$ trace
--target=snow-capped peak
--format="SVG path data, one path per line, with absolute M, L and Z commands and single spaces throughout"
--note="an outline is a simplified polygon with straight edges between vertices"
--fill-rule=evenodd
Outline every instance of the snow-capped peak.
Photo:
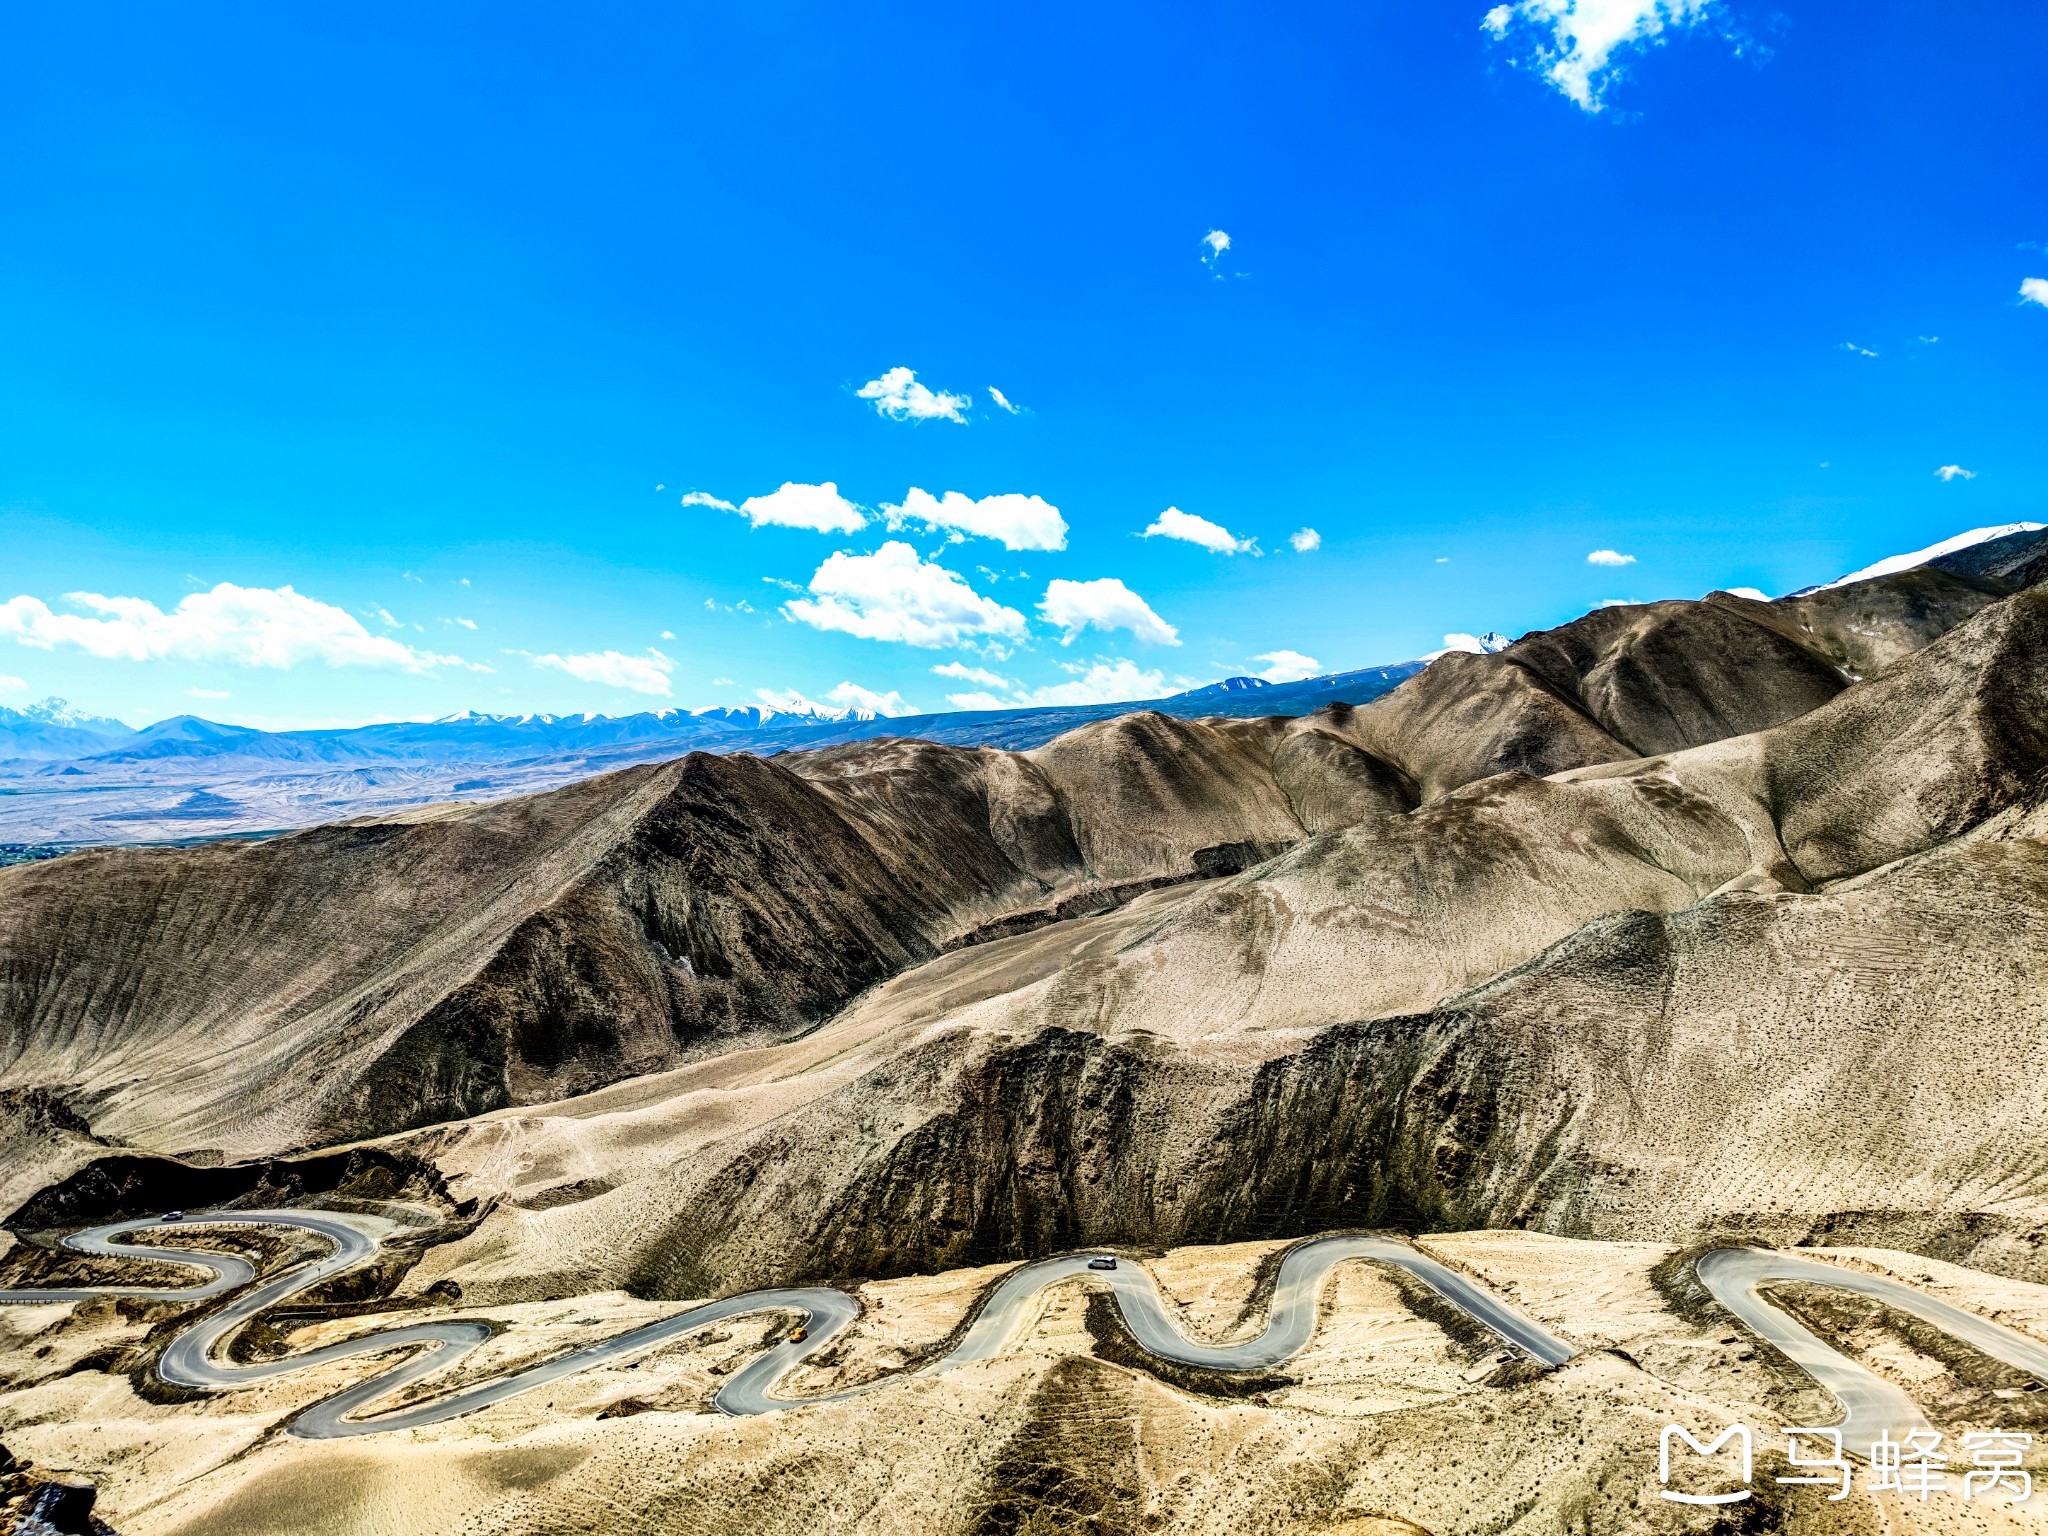
M 1805 591 L 1827 590 L 1915 568 L 1936 559 L 1976 545 L 2018 533 L 2041 531 L 2044 524 L 2025 521 L 1971 530 L 1914 552 L 1888 557 L 1861 569 Z
M 1450 652 L 1460 652 L 1480 654 L 1493 654 L 1504 650 L 1512 644 L 1510 638 L 1498 632 L 1490 630 L 1482 634 L 1452 633 L 1444 635 L 1443 648 L 1425 654 L 1421 659 L 1430 662 Z
M 49 696 L 37 703 L 27 705 L 18 710 L 0 710 L 0 713 L 55 727 L 127 734 L 132 728 L 117 720 L 88 713 L 55 696 Z

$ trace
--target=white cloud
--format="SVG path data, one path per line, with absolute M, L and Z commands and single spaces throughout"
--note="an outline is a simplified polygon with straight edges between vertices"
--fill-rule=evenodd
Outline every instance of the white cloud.
M 398 620 L 386 609 L 380 607 L 374 611 L 374 615 L 389 628 L 400 629 L 404 627 L 402 621 Z
M 956 709 L 971 711 L 1004 710 L 1015 708 L 1019 706 L 989 693 L 979 691 L 948 694 L 947 699 Z
M 913 486 L 901 505 L 884 504 L 882 509 L 892 530 L 913 519 L 929 529 L 945 528 L 959 534 L 994 538 L 1012 550 L 1065 550 L 1068 527 L 1058 509 L 1037 496 L 1009 493 L 974 499 L 954 490 L 937 497 Z
M 673 662 L 651 646 L 645 656 L 631 656 L 613 650 L 564 656 L 550 653 L 531 657 L 536 666 L 563 671 L 581 681 L 653 695 L 665 696 L 670 693 L 669 675 L 673 670 Z
M 865 688 L 848 681 L 843 681 L 828 693 L 827 697 L 836 705 L 885 717 L 899 717 L 915 712 L 898 691 L 893 690 L 883 693 Z
M 1478 654 L 1491 654 L 1502 648 L 1500 638 L 1490 632 L 1484 636 L 1460 632 L 1454 632 L 1443 635 L 1443 649 L 1431 654 L 1428 660 L 1450 652 L 1460 652 Z
M 1028 631 L 1022 614 L 977 593 L 960 576 L 934 562 L 924 562 L 910 544 L 892 539 L 868 556 L 837 551 L 822 564 L 809 582 L 809 596 L 793 599 L 781 609 L 788 618 L 822 630 L 931 648 L 968 644 L 983 638 L 1023 639 Z
M 673 641 L 675 637 L 673 632 L 669 630 L 664 630 L 660 632 L 659 638 L 666 641 Z
M 203 661 L 282 669 L 314 660 L 332 666 L 366 666 L 422 673 L 444 665 L 491 671 L 457 657 L 416 649 L 389 637 L 373 635 L 344 609 L 299 594 L 289 585 L 274 589 L 248 588 L 222 582 L 209 591 L 189 594 L 169 613 L 144 599 L 80 592 L 67 594 L 65 601 L 87 613 L 58 614 L 37 598 L 22 595 L 0 604 L 0 634 L 39 649 L 76 648 L 101 659 Z
M 2022 280 L 2019 292 L 2022 301 L 2034 303 L 2048 308 L 2048 279 L 2037 277 L 2029 277 Z
M 27 691 L 28 685 L 24 679 L 12 675 L 0 674 L 0 694 L 9 694 Z
M 1209 267 L 1216 276 L 1221 277 L 1221 272 L 1217 270 L 1224 253 L 1230 250 L 1232 244 L 1231 237 L 1224 230 L 1212 228 L 1202 239 L 1202 245 L 1207 248 L 1201 259 L 1205 265 Z
M 1725 589 L 1731 595 L 1761 602 L 1767 602 L 1771 601 L 1767 594 L 1759 589 L 1744 586 Z
M 1016 415 L 1020 413 L 1020 408 L 1012 403 L 1001 390 L 991 385 L 988 389 L 988 393 L 995 404 L 1007 414 Z
M 1296 651 L 1282 649 L 1274 652 L 1260 654 L 1255 659 L 1270 664 L 1256 675 L 1269 683 L 1277 684 L 1294 682 L 1320 675 L 1324 669 L 1319 661 Z
M 1707 19 L 1717 10 L 1716 0 L 1516 0 L 1491 7 L 1482 18 L 1481 26 L 1500 42 L 1516 37 L 1524 44 L 1516 63 L 1537 68 L 1550 83 L 1588 113 L 1602 111 L 1604 94 L 1619 68 L 1616 56 L 1627 50 L 1658 44 L 1666 30 L 1690 27 Z
M 1052 579 L 1038 608 L 1045 621 L 1064 630 L 1060 643 L 1069 645 L 1087 627 L 1104 630 L 1127 629 L 1142 642 L 1179 645 L 1177 630 L 1166 622 L 1118 578 L 1102 578 L 1086 582 Z
M 736 512 L 740 509 L 732 503 L 709 493 L 693 490 L 680 497 L 680 505 L 688 507 L 693 506 L 704 506 L 728 512 Z
M 1308 553 L 1320 548 L 1322 541 L 1320 533 L 1312 527 L 1304 527 L 1289 535 L 1288 542 L 1297 553 Z
M 987 688 L 1009 687 L 1010 680 L 987 669 L 970 666 L 959 662 L 949 662 L 930 668 L 933 675 L 980 684 Z
M 1071 706 L 1159 698 L 1171 690 L 1165 678 L 1160 671 L 1140 669 L 1128 659 L 1118 659 L 1111 663 L 1097 663 L 1072 681 L 1031 690 L 1023 701 L 1034 706 Z
M 867 519 L 857 506 L 839 495 L 835 481 L 815 485 L 786 482 L 777 490 L 766 495 L 748 498 L 735 510 L 748 517 L 753 526 L 775 525 L 824 532 L 853 533 L 865 527 Z
M 1852 341 L 1843 343 L 1844 350 L 1856 355 L 1868 358 L 1876 358 L 1880 354 L 1876 351 L 1862 346 Z
M 1256 540 L 1240 539 L 1218 524 L 1201 516 L 1184 512 L 1170 505 L 1141 533 L 1144 538 L 1163 537 L 1192 543 L 1218 553 L 1233 555 L 1246 552 L 1257 553 Z
M 1596 549 L 1586 556 L 1587 563 L 1604 567 L 1621 567 L 1636 563 L 1636 557 L 1610 549 Z
M 1939 467 L 1934 473 L 1935 477 L 1946 483 L 1959 479 L 1971 480 L 1977 477 L 1975 472 L 1956 464 L 1948 464 Z
M 848 681 L 843 681 L 825 695 L 826 702 L 814 700 L 793 689 L 780 690 L 756 689 L 756 697 L 772 708 L 790 713 L 842 718 L 852 715 L 895 717 L 915 713 L 898 691 L 879 693 Z
M 445 621 L 475 632 L 478 628 L 477 622 L 471 619 L 457 616 Z
M 906 367 L 895 367 L 864 385 L 857 393 L 860 398 L 873 401 L 879 414 L 889 419 L 918 421 L 940 419 L 966 424 L 964 411 L 971 406 L 971 397 L 942 391 L 935 392 L 916 381 L 914 371 Z
M 186 690 L 187 696 L 199 699 L 217 700 L 229 698 L 231 694 L 228 690 L 212 689 L 193 686 Z

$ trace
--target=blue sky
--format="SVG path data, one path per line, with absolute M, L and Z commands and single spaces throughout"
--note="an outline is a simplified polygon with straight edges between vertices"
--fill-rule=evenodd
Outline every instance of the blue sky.
M 0 28 L 0 704 L 54 693 L 137 722 L 185 711 L 270 726 L 492 710 L 690 707 L 794 694 L 945 709 L 949 695 L 1052 699 L 1405 659 L 1458 632 L 1546 627 L 1605 600 L 1792 588 L 1971 527 L 2048 516 L 2048 34 L 2032 5 L 1608 0 L 1609 34 L 1580 0 L 1028 8 L 906 11 L 768 3 L 732 6 L 9 7 Z

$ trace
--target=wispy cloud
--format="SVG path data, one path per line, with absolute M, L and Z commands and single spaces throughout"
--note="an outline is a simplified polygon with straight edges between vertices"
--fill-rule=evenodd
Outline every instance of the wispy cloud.
M 1320 675 L 1323 670 L 1322 664 L 1314 658 L 1296 651 L 1284 649 L 1258 655 L 1255 659 L 1270 664 L 1255 675 L 1270 683 L 1278 684 L 1298 681 Z
M 628 655 L 615 650 L 569 655 L 543 654 L 531 657 L 535 666 L 561 671 L 581 681 L 657 696 L 669 696 L 673 662 L 657 649 L 650 647 L 643 656 Z
M 967 425 L 965 412 L 973 404 L 970 396 L 933 390 L 916 381 L 914 370 L 896 366 L 857 390 L 858 397 L 873 402 L 879 414 L 891 420 L 923 421 L 941 419 Z
M 1867 358 L 1877 358 L 1880 354 L 1875 350 L 1860 345 L 1852 341 L 1843 343 L 1843 349 L 1855 355 Z
M 1141 533 L 1144 538 L 1162 537 L 1192 543 L 1220 554 L 1259 553 L 1255 539 L 1237 537 L 1221 525 L 1203 517 L 1169 506 Z
M 1717 14 L 1717 0 L 1517 0 L 1496 5 L 1483 15 L 1481 25 L 1498 42 L 1513 49 L 1512 63 L 1533 69 L 1587 113 L 1603 111 L 1606 92 L 1621 71 L 1620 60 L 1632 52 L 1661 43 L 1667 30 L 1689 29 Z
M 1957 464 L 1946 464 L 1934 470 L 1934 476 L 1945 483 L 1959 479 L 1970 480 L 1977 478 L 1976 473 Z
M 0 694 L 13 694 L 27 691 L 28 685 L 24 679 L 9 674 L 0 674 Z
M 1142 669 L 1128 659 L 1115 659 L 1107 662 L 1097 662 L 1071 681 L 1032 689 L 1019 702 L 1033 706 L 1074 706 L 1158 698 L 1172 690 L 1159 670 Z
M 961 576 L 935 562 L 924 561 L 909 543 L 892 539 L 867 556 L 838 551 L 821 564 L 809 583 L 808 594 L 783 605 L 785 617 L 821 630 L 929 648 L 945 647 L 1004 639 L 1022 640 L 1028 632 L 1024 615 L 974 591 Z
M 987 669 L 971 666 L 958 662 L 950 662 L 934 666 L 930 670 L 934 675 L 977 684 L 990 688 L 1010 687 L 1010 679 Z
M 679 504 L 686 507 L 701 506 L 729 512 L 736 512 L 740 510 L 732 503 L 709 493 L 694 490 L 683 494 Z
M 995 405 L 1005 412 L 1014 416 L 1021 413 L 1021 407 L 1013 404 L 1001 390 L 992 385 L 987 388 L 988 394 Z
M 1604 567 L 1621 567 L 1636 563 L 1636 557 L 1610 549 L 1596 549 L 1585 557 L 1588 564 Z
M 1068 645 L 1085 629 L 1093 628 L 1107 632 L 1124 628 L 1142 642 L 1176 646 L 1180 643 L 1176 629 L 1161 619 L 1139 595 L 1118 578 L 1103 578 L 1082 582 L 1052 579 L 1038 608 L 1045 621 L 1063 630 L 1061 644 Z
M 300 594 L 289 585 L 273 589 L 249 588 L 223 582 L 207 591 L 189 594 L 168 612 L 145 599 L 75 591 L 64 600 L 79 613 L 57 613 L 37 597 L 21 595 L 0 604 L 0 635 L 38 649 L 75 649 L 103 659 L 205 661 L 284 670 L 303 663 L 384 668 L 423 674 L 444 666 L 487 672 L 493 669 L 457 657 L 414 648 L 387 636 L 373 635 L 347 610 Z
M 1202 238 L 1201 244 L 1205 248 L 1201 257 L 1203 264 L 1209 268 L 1213 276 L 1222 277 L 1221 263 L 1226 253 L 1230 251 L 1232 244 L 1231 236 L 1219 228 L 1212 228 Z

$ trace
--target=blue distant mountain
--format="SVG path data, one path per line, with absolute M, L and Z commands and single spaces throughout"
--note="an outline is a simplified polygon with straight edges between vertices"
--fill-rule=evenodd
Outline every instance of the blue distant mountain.
M 1081 724 L 1147 708 L 1176 716 L 1302 714 L 1332 702 L 1365 703 L 1420 669 L 1421 662 L 1408 662 L 1283 684 L 1242 675 L 1156 700 L 883 717 L 867 711 L 792 712 L 756 705 L 698 710 L 658 709 L 618 717 L 589 713 L 500 715 L 466 712 L 431 721 L 382 723 L 350 729 L 272 732 L 181 715 L 136 730 L 118 721 L 81 714 L 55 698 L 23 710 L 0 709 L 0 758 L 86 765 L 88 769 L 192 760 L 311 765 L 507 763 L 566 757 L 588 759 L 594 765 L 698 749 L 776 752 L 890 735 L 1015 748 L 1035 746 Z
M 88 714 L 53 696 L 21 709 L 0 707 L 0 757 L 70 759 L 87 757 L 106 750 L 135 735 L 133 728 L 116 719 Z

